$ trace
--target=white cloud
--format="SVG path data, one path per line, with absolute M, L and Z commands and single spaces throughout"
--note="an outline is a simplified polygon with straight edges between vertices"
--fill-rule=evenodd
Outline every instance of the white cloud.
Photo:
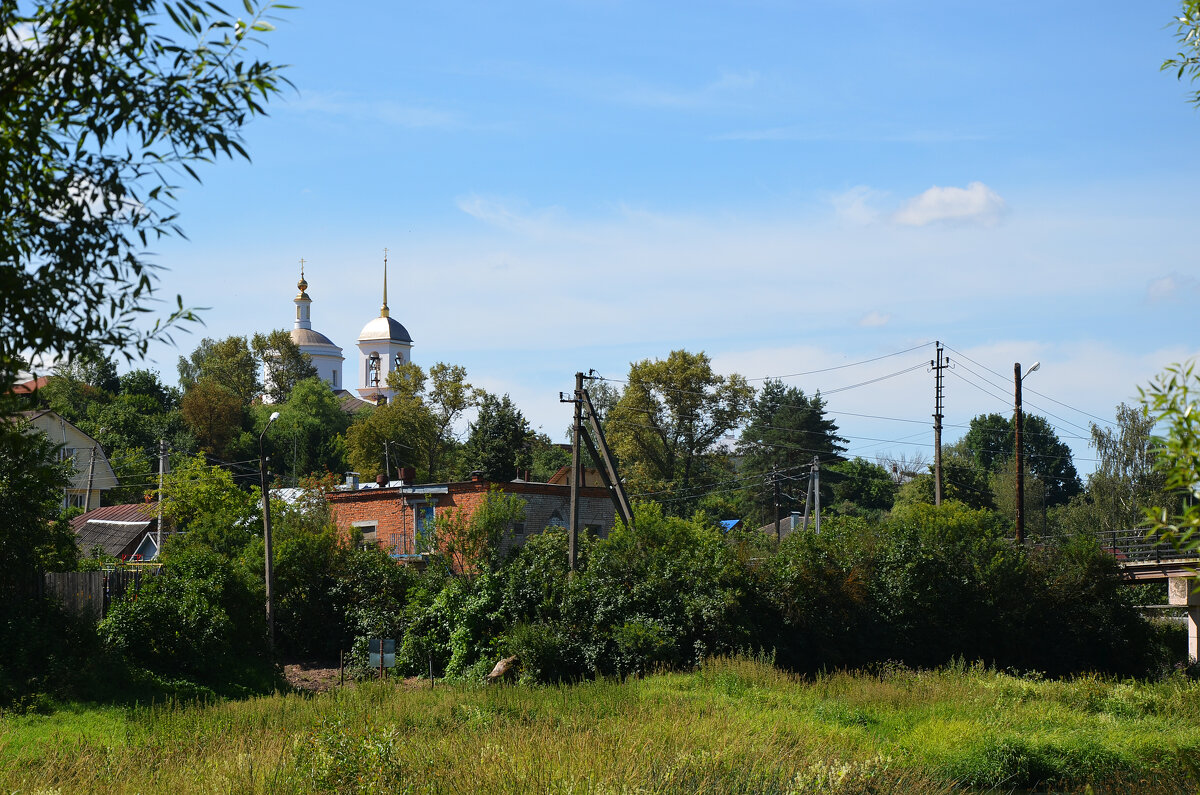
M 1180 301 L 1194 297 L 1195 294 L 1200 293 L 1200 281 L 1192 277 L 1175 273 L 1171 273 L 1151 281 L 1147 287 L 1147 298 L 1151 303 L 1163 302 Z
M 881 313 L 877 311 L 873 311 L 862 318 L 859 322 L 859 327 L 870 328 L 878 328 L 887 325 L 891 318 L 889 314 Z
M 678 89 L 664 88 L 637 83 L 626 86 L 616 91 L 613 98 L 620 103 L 658 108 L 675 109 L 699 109 L 731 104 L 734 100 L 755 88 L 759 82 L 759 73 L 752 71 L 723 72 L 713 81 L 694 89 Z
M 880 211 L 873 205 L 886 195 L 867 186 L 857 186 L 832 197 L 831 202 L 839 219 L 857 225 L 869 225 L 877 222 L 880 217 Z
M 390 100 L 364 101 L 344 98 L 336 94 L 315 92 L 301 96 L 299 100 L 289 103 L 287 107 L 305 112 L 313 112 L 345 117 L 358 121 L 370 121 L 397 127 L 412 129 L 432 128 L 441 129 L 461 128 L 467 126 L 457 115 L 437 108 L 400 103 Z
M 971 183 L 965 188 L 933 186 L 918 196 L 905 201 L 892 218 L 896 223 L 909 226 L 923 226 L 938 222 L 962 222 L 994 224 L 1005 210 L 1005 201 L 984 183 L 976 181 Z

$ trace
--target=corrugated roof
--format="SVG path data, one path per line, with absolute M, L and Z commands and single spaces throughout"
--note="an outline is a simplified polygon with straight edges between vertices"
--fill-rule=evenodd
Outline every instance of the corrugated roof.
M 136 503 L 101 507 L 71 519 L 71 527 L 75 531 L 79 547 L 86 556 L 93 548 L 100 547 L 107 555 L 120 556 L 146 532 L 156 525 L 156 506 L 152 504 Z

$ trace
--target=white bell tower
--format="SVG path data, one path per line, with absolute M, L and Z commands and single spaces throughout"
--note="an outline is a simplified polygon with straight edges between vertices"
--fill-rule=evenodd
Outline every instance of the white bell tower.
M 390 316 L 387 301 L 387 251 L 385 247 L 384 257 L 383 299 L 379 317 L 372 320 L 364 327 L 357 340 L 359 352 L 357 391 L 362 400 L 379 404 L 391 399 L 395 392 L 387 386 L 388 375 L 400 366 L 411 361 L 412 339 L 404 326 Z

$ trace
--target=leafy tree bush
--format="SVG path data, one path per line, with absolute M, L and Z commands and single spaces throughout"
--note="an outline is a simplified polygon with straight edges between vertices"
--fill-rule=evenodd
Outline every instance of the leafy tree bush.
M 225 693 L 244 692 L 243 688 L 262 691 L 275 685 L 267 648 L 262 586 L 214 552 L 195 545 L 167 545 L 162 573 L 149 579 L 135 598 L 124 599 L 115 604 L 100 626 L 100 634 L 107 647 L 123 655 L 131 663 L 162 677 L 190 679 Z

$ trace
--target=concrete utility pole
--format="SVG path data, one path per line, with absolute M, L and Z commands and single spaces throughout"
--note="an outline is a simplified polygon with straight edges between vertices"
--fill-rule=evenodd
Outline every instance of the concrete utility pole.
M 163 511 L 162 508 L 163 484 L 166 465 L 167 449 L 165 439 L 159 439 L 159 466 L 158 489 L 157 519 L 156 526 L 156 558 L 161 551 L 162 543 Z
M 582 414 L 583 408 L 583 372 L 576 372 L 575 377 L 573 439 L 572 447 L 572 463 L 570 497 L 570 516 L 568 534 L 569 571 L 575 572 L 577 564 L 577 545 L 579 525 L 580 501 L 579 489 L 582 484 L 581 457 Z
M 943 412 L 943 370 L 947 368 L 949 363 L 949 357 L 943 358 L 943 347 L 940 341 L 935 341 L 936 349 L 936 360 L 931 362 L 931 366 L 935 374 L 935 398 L 934 429 L 935 453 L 935 505 L 941 505 L 942 501 L 943 487 L 942 460 L 942 447 L 941 443 Z
M 814 532 L 820 534 L 821 516 L 820 489 L 820 474 L 819 458 L 814 456 L 812 464 L 814 498 L 815 510 L 815 523 Z
M 1022 432 L 1023 419 L 1022 408 L 1022 387 L 1023 377 L 1020 362 L 1014 364 L 1014 378 L 1015 412 L 1014 420 L 1015 432 L 1015 461 L 1016 493 L 1015 536 L 1017 543 L 1024 544 L 1024 470 Z M 1036 371 L 1040 366 L 1040 362 L 1035 362 L 1026 375 Z
M 273 557 L 269 492 L 267 483 L 266 460 L 263 453 L 263 439 L 271 424 L 280 416 L 279 412 L 273 412 L 259 439 L 260 455 L 260 482 L 262 494 L 262 499 L 264 530 L 264 542 L 265 606 L 267 626 L 267 636 L 270 650 L 274 650 L 273 587 Z
M 779 477 L 777 469 L 773 467 L 772 473 L 774 518 L 775 530 L 777 541 L 781 541 L 780 508 L 780 486 Z

